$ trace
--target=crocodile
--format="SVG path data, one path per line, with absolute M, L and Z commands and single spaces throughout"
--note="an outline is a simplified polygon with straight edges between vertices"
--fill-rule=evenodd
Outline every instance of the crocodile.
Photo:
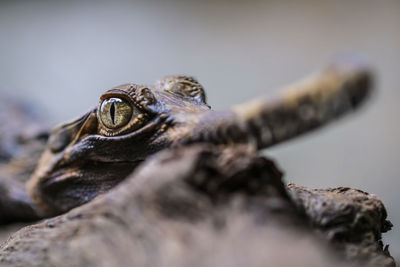
M 130 83 L 117 86 L 102 94 L 98 105 L 76 120 L 56 127 L 50 133 L 39 135 L 47 140 L 46 145 L 34 172 L 24 186 L 17 180 L 8 177 L 0 182 L 0 191 L 4 192 L 0 198 L 0 222 L 6 222 L 22 220 L 35 220 L 59 215 L 85 203 L 110 190 L 122 181 L 140 164 L 152 155 L 163 149 L 199 143 L 208 143 L 219 146 L 245 145 L 255 151 L 267 148 L 323 126 L 360 106 L 371 92 L 372 86 L 372 72 L 368 66 L 352 61 L 339 61 L 299 82 L 295 83 L 282 92 L 274 96 L 263 96 L 243 104 L 236 105 L 226 110 L 215 111 L 208 105 L 204 88 L 194 77 L 182 75 L 173 75 L 164 77 L 152 86 Z

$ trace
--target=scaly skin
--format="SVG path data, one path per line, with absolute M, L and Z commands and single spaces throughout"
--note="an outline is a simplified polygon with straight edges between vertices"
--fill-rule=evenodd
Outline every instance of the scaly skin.
M 355 108 L 365 99 L 371 88 L 371 77 L 369 69 L 364 66 L 347 62 L 342 62 L 333 65 L 304 81 L 291 86 L 284 93 L 273 98 L 265 97 L 222 111 L 214 111 L 207 105 L 204 89 L 194 78 L 186 76 L 168 76 L 159 81 L 155 86 L 145 86 L 133 84 L 126 84 L 110 89 L 101 96 L 99 107 L 94 108 L 77 120 L 60 126 L 52 131 L 47 147 L 33 175 L 26 185 L 38 217 L 47 217 L 62 213 L 89 201 L 98 195 L 107 191 L 128 176 L 135 167 L 151 155 L 165 148 L 203 142 L 220 145 L 247 144 L 257 149 L 265 148 L 310 131 L 325 124 Z M 133 115 L 125 116 L 119 114 L 129 114 L 125 111 L 133 110 Z M 114 104 L 105 105 L 112 99 L 118 99 Z M 123 120 L 122 126 L 113 126 Z M 120 104 L 121 100 L 129 105 Z

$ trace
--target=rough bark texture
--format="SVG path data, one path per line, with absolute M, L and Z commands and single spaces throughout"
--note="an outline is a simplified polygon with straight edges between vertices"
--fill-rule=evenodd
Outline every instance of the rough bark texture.
M 391 228 L 383 205 L 376 197 L 360 191 L 344 188 L 321 190 L 311 190 L 291 184 L 286 188 L 282 182 L 281 174 L 272 162 L 259 156 L 246 147 L 220 148 L 204 145 L 163 151 L 146 160 L 128 179 L 112 190 L 89 203 L 65 214 L 21 229 L 0 245 L 0 265 L 9 266 L 339 266 L 356 265 L 369 266 L 394 266 L 394 262 L 380 242 L 381 234 Z
M 394 262 L 388 251 L 388 246 L 384 247 L 381 241 L 381 234 L 390 230 L 392 226 L 391 222 L 387 220 L 387 212 L 382 202 L 374 195 L 358 190 L 345 187 L 341 187 L 323 190 L 319 189 L 312 190 L 292 184 L 288 184 L 288 191 L 297 207 L 305 213 L 309 219 L 311 226 L 325 236 L 334 246 L 338 250 L 342 251 L 347 259 L 351 261 L 357 261 L 361 264 L 370 264 L 373 266 L 392 266 Z

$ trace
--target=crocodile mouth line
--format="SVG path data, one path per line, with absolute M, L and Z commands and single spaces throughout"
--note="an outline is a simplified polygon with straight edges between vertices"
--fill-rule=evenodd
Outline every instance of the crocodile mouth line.
M 78 179 L 80 179 L 88 174 L 78 170 L 68 170 L 61 168 L 46 177 L 40 182 L 43 184 L 48 186 L 53 184 L 60 183 L 67 181 L 72 181 Z M 126 167 L 126 166 L 130 166 L 130 174 L 145 160 L 143 159 L 136 159 L 131 161 L 124 160 L 118 161 L 102 161 L 100 160 L 90 161 L 89 164 L 94 166 L 100 163 L 104 168 L 104 165 L 115 165 L 115 169 L 122 165 Z M 123 180 L 127 177 L 122 177 L 118 180 Z

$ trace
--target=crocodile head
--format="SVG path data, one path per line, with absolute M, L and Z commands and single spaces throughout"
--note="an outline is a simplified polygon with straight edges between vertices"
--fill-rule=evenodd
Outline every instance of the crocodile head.
M 99 105 L 78 119 L 55 128 L 51 133 L 46 150 L 43 154 L 34 174 L 28 183 L 28 190 L 41 213 L 48 214 L 56 214 L 61 213 L 90 200 L 114 186 L 122 180 L 142 161 L 152 154 L 175 143 L 184 135 L 189 134 L 189 129 L 193 128 L 199 115 L 210 111 L 210 107 L 206 103 L 204 88 L 194 78 L 187 76 L 167 76 L 161 80 L 154 86 L 148 86 L 133 84 L 123 84 L 106 91 L 100 98 Z
M 330 66 L 323 71 L 304 81 L 291 86 L 289 90 L 275 97 L 262 97 L 248 103 L 236 106 L 224 111 L 214 111 L 207 105 L 205 93 L 202 86 L 193 78 L 188 76 L 167 76 L 152 86 L 129 84 L 120 85 L 107 91 L 101 96 L 99 105 L 77 120 L 55 128 L 51 134 L 47 147 L 33 176 L 28 183 L 28 190 L 43 217 L 58 214 L 87 202 L 113 187 L 129 175 L 138 164 L 154 153 L 165 148 L 201 142 L 228 145 L 236 143 L 244 143 L 260 149 L 270 146 L 309 131 L 330 121 L 358 106 L 369 92 L 370 86 L 370 74 L 368 68 L 361 65 L 346 62 Z

